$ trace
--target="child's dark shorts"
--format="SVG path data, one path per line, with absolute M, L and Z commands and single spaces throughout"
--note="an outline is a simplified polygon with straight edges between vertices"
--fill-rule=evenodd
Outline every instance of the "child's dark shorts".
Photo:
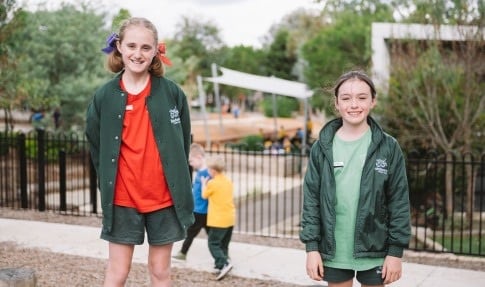
M 323 280 L 333 283 L 338 283 L 347 281 L 351 279 L 356 276 L 358 282 L 365 285 L 383 285 L 384 283 L 382 277 L 382 267 L 380 266 L 374 268 L 369 270 L 361 271 L 357 271 L 345 269 L 341 269 L 324 266 L 324 276 Z M 357 275 L 354 274 L 357 273 Z
M 145 230 L 146 230 L 149 245 L 163 245 L 172 243 L 178 241 L 183 240 L 185 236 L 185 232 L 179 222 L 173 207 L 165 208 L 147 213 L 139 213 L 135 208 L 123 207 L 115 205 L 113 211 L 113 224 L 111 232 L 105 232 L 103 227 L 101 234 L 101 238 L 110 242 L 122 244 L 139 245 L 143 244 L 144 240 Z

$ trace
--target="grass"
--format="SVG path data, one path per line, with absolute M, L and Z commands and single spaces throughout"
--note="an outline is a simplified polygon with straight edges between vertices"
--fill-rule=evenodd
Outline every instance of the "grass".
M 449 251 L 456 254 L 460 254 L 481 255 L 481 256 L 485 255 L 485 239 L 482 235 L 481 239 L 480 236 L 476 235 L 463 234 L 461 237 L 460 234 L 454 234 L 453 236 L 447 235 L 443 237 L 437 236 L 435 240 L 441 244 Z

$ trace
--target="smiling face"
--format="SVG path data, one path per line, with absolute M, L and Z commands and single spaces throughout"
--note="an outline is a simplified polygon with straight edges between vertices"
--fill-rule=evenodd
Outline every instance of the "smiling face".
M 127 27 L 123 35 L 123 39 L 117 43 L 117 47 L 122 56 L 122 58 L 125 68 L 125 72 L 140 75 L 148 72 L 151 63 L 156 54 L 156 40 L 151 30 L 140 25 L 134 25 Z
M 367 124 L 366 119 L 370 112 L 374 107 L 376 103 L 375 99 L 372 95 L 370 86 L 365 82 L 356 78 L 351 78 L 341 84 L 338 90 L 337 95 L 335 98 L 335 106 L 342 118 L 344 125 L 349 125 L 354 127 L 358 127 Z

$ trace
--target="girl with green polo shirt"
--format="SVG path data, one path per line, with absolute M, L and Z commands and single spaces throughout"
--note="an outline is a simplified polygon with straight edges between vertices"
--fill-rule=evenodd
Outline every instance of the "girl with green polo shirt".
M 396 140 L 384 132 L 374 119 L 369 114 L 376 104 L 376 91 L 372 80 L 362 71 L 351 71 L 344 74 L 338 79 L 334 89 L 334 105 L 340 116 L 326 124 L 320 131 L 319 138 L 312 147 L 303 186 L 304 195 L 300 239 L 305 244 L 307 253 L 306 270 L 309 278 L 327 281 L 330 287 L 352 287 L 355 276 L 362 286 L 383 286 L 399 279 L 403 270 L 401 260 L 404 248 L 408 246 L 410 238 L 410 216 L 409 193 L 403 154 Z

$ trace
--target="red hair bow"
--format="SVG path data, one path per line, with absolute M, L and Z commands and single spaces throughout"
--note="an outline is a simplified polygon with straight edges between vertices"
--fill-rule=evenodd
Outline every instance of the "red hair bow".
M 162 63 L 163 63 L 168 66 L 171 66 L 172 64 L 171 60 L 166 56 L 166 47 L 165 43 L 159 43 L 158 46 L 158 53 L 157 51 L 158 56 Z

